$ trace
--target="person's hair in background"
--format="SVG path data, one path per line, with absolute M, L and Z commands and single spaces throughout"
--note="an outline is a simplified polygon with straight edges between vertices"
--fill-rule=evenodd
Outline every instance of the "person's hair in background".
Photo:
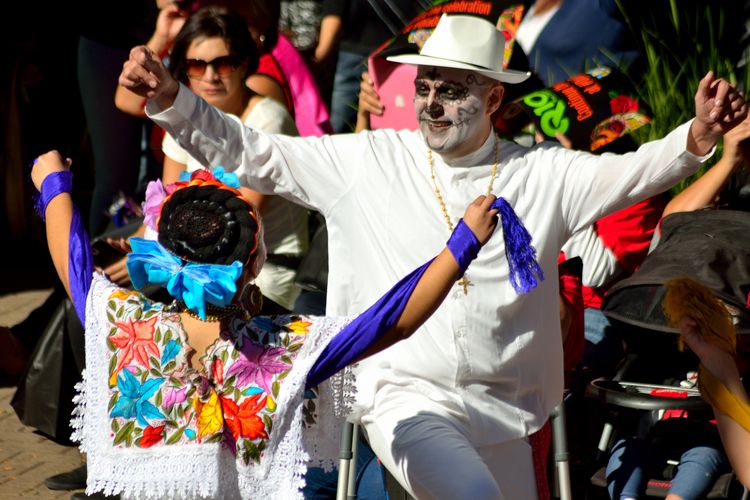
M 242 16 L 259 50 L 263 53 L 268 52 L 276 45 L 278 38 L 278 27 L 281 11 L 280 2 L 277 0 L 210 0 L 204 5 L 211 5 L 226 8 Z
M 194 41 L 201 38 L 223 38 L 230 52 L 230 62 L 234 62 L 238 67 L 244 65 L 244 79 L 257 71 L 259 58 L 258 50 L 242 17 L 232 13 L 223 7 L 211 6 L 200 9 L 188 18 L 182 29 L 175 39 L 171 52 L 170 63 L 170 71 L 175 78 L 183 83 L 188 84 L 188 74 L 190 67 L 187 56 L 187 52 Z M 221 72 L 220 68 L 214 68 L 216 72 Z

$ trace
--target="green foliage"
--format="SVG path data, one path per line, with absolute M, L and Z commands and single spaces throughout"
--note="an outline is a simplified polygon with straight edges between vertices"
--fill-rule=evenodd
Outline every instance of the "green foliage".
M 649 105 L 652 111 L 652 123 L 635 131 L 634 136 L 637 142 L 644 142 L 662 137 L 677 126 L 693 117 L 695 112 L 694 97 L 699 82 L 709 70 L 713 70 L 715 74 L 745 89 L 750 88 L 750 72 L 747 65 L 738 68 L 735 63 L 740 60 L 742 49 L 740 42 L 746 12 L 736 2 L 709 0 L 661 0 L 654 2 L 618 2 L 626 20 L 644 55 L 645 65 L 642 76 L 636 78 L 635 86 L 641 99 Z M 676 194 L 702 174 L 704 169 L 692 178 L 684 180 L 672 189 L 672 194 Z M 716 161 L 720 155 L 718 151 L 712 160 Z

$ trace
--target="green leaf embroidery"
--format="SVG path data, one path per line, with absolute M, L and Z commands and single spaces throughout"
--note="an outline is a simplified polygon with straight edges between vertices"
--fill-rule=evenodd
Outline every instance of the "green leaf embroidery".
M 223 433 L 218 433 L 213 435 L 212 435 L 204 439 L 203 440 L 204 443 L 208 443 L 221 441 L 223 437 Z
M 116 433 L 119 431 L 120 427 L 119 423 L 118 423 L 117 419 L 113 419 L 111 424 L 111 428 L 114 433 Z
M 115 405 L 119 397 L 119 393 L 114 393 L 112 397 L 110 399 L 108 406 L 108 412 L 112 410 L 112 409 Z
M 295 352 L 300 349 L 303 345 L 303 343 L 294 343 L 296 344 L 289 345 L 288 348 L 289 352 Z
M 171 340 L 172 336 L 172 332 L 168 330 L 164 337 L 164 344 L 168 343 Z
M 115 436 L 114 441 L 114 445 L 120 444 L 124 441 L 128 440 L 128 445 L 132 444 L 132 438 L 131 434 L 135 426 L 133 421 L 129 421 L 128 423 L 119 430 Z
M 262 419 L 266 427 L 268 433 L 270 434 L 272 430 L 273 426 L 273 422 L 270 416 L 268 415 L 263 415 Z
M 291 370 L 289 369 L 290 370 L 286 370 L 279 374 L 277 380 L 283 380 L 289 374 Z
M 160 362 L 156 357 L 150 356 L 149 359 L 151 366 L 158 370 L 162 367 L 161 366 Z
M 109 374 L 111 375 L 115 371 L 117 364 L 117 356 L 113 355 L 110 360 L 109 367 Z
M 285 363 L 291 365 L 293 364 L 291 358 L 287 355 L 285 354 L 280 357 L 280 360 Z
M 157 328 L 154 335 L 154 341 L 155 343 L 159 343 L 161 339 L 161 333 L 160 329 Z
M 276 398 L 278 397 L 278 393 L 280 388 L 280 385 L 278 381 L 274 381 L 272 384 L 272 389 L 273 397 Z
M 184 428 L 180 428 L 175 432 L 166 440 L 166 444 L 174 444 L 178 442 L 181 438 L 184 432 Z
M 165 364 L 162 371 L 164 372 L 168 372 L 174 369 L 176 365 L 176 363 L 174 360 L 170 360 L 166 365 Z M 178 383 L 177 385 L 182 385 Z
M 178 423 L 174 420 L 166 420 L 165 423 L 166 426 L 171 427 L 178 427 Z
M 140 320 L 142 316 L 142 310 L 139 308 L 135 310 L 134 315 L 134 316 L 136 320 Z
M 158 390 L 156 394 L 155 401 L 156 406 L 161 406 L 163 401 L 162 390 Z

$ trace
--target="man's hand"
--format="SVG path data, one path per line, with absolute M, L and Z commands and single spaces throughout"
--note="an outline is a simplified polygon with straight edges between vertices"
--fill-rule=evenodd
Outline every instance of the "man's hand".
M 137 95 L 151 99 L 162 109 L 166 109 L 172 106 L 179 89 L 179 84 L 172 76 L 156 54 L 145 46 L 138 46 L 131 50 L 129 59 L 124 64 L 122 72 L 119 78 L 119 84 Z
M 716 143 L 719 137 L 745 119 L 748 109 L 742 94 L 730 83 L 722 79 L 715 79 L 713 72 L 709 72 L 700 82 L 695 97 L 695 106 L 696 118 L 692 125 L 688 148 L 694 154 L 702 155 L 708 152 Z
M 32 181 L 37 191 L 41 191 L 41 187 L 44 180 L 48 175 L 55 172 L 68 171 L 72 163 L 71 159 L 63 159 L 58 151 L 53 150 L 39 156 L 35 161 L 32 169 L 31 176 Z
M 466 209 L 463 219 L 479 241 L 481 245 L 485 244 L 493 233 L 497 224 L 497 217 L 498 209 L 489 209 L 496 198 L 494 195 L 485 196 L 483 195 L 475 199 Z

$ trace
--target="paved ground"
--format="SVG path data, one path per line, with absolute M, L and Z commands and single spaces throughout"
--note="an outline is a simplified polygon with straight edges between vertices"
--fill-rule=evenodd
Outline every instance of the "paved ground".
M 0 387 L 0 500 L 31 497 L 66 499 L 70 497 L 71 492 L 52 491 L 45 487 L 42 482 L 48 476 L 70 470 L 80 465 L 80 458 L 76 448 L 61 446 L 33 432 L 33 429 L 22 425 L 9 404 L 16 387 Z M 0 326 L 11 326 L 21 321 L 50 294 L 50 290 L 43 289 L 0 295 Z

